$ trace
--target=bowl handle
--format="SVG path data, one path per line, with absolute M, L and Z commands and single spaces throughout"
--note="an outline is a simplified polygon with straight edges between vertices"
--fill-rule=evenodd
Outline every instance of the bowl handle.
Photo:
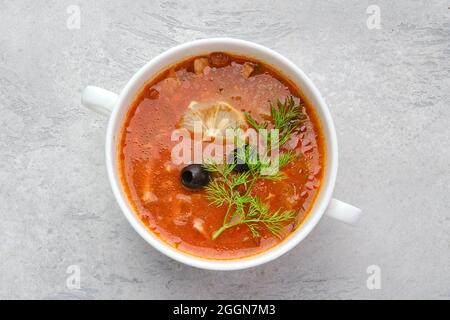
M 335 219 L 339 220 L 348 224 L 354 224 L 358 221 L 361 216 L 362 210 L 356 207 L 349 204 L 336 199 L 331 199 L 331 200 L 325 212 L 329 216 Z
M 114 107 L 118 97 L 118 95 L 108 90 L 93 86 L 87 86 L 82 93 L 81 101 L 83 105 L 87 108 L 100 114 L 109 115 L 112 111 Z

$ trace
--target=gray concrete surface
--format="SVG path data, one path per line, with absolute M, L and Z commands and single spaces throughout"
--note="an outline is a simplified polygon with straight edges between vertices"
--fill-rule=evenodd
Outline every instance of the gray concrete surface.
M 366 298 L 450 298 L 450 3 L 446 1 L 248 1 L 63 1 L 0 1 L 0 265 L 0 298 L 70 298 L 79 299 L 102 298 L 273 298 L 277 299 Z M 175 262 L 157 252 L 138 236 L 124 218 L 114 199 L 107 180 L 103 152 L 106 118 L 81 108 L 79 95 L 85 85 L 94 84 L 118 92 L 134 72 L 155 55 L 179 43 L 212 36 L 230 36 L 254 41 L 275 49 L 295 62 L 312 78 L 327 100 L 336 123 L 340 147 L 340 168 L 335 196 L 364 208 L 364 216 L 356 228 L 325 218 L 302 244 L 276 261 L 254 269 L 224 273 L 198 270 Z M 381 290 L 369 290 L 366 284 L 370 264 L 381 268 Z M 368 29 L 367 24 L 369 4 L 380 7 L 381 29 Z M 69 5 L 78 5 L 81 11 L 80 29 L 67 28 Z M 68 268 L 77 265 L 81 273 L 80 289 L 67 287 Z

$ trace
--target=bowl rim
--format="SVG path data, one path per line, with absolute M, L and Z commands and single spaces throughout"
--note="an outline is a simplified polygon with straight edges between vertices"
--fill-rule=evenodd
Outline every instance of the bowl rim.
M 337 139 L 334 124 L 325 100 L 313 83 L 299 67 L 279 53 L 262 45 L 249 41 L 231 38 L 207 38 L 184 43 L 167 50 L 161 53 L 149 61 L 132 76 L 119 95 L 109 119 L 106 135 L 105 158 L 110 184 L 116 199 L 123 213 L 136 232 L 158 251 L 179 262 L 198 268 L 212 270 L 236 270 L 254 267 L 271 261 L 283 255 L 299 244 L 314 228 L 323 215 L 331 199 L 336 180 L 338 161 L 338 150 Z M 311 102 L 317 114 L 325 140 L 326 159 L 325 172 L 319 193 L 305 221 L 287 238 L 276 245 L 260 253 L 246 257 L 226 260 L 204 258 L 189 254 L 172 247 L 150 231 L 138 217 L 131 206 L 123 189 L 117 163 L 117 143 L 123 123 L 123 118 L 127 113 L 131 102 L 135 97 L 138 91 L 145 83 L 159 72 L 170 65 L 177 62 L 176 57 L 182 55 L 186 57 L 214 51 L 224 51 L 238 54 L 240 49 L 249 52 L 248 56 L 254 58 L 253 54 L 266 57 L 270 62 L 263 58 L 254 57 L 271 65 L 277 70 L 288 76 L 293 82 Z M 215 50 L 206 48 L 223 48 Z M 177 61 L 185 59 L 180 57 Z M 283 66 L 281 71 L 279 66 Z

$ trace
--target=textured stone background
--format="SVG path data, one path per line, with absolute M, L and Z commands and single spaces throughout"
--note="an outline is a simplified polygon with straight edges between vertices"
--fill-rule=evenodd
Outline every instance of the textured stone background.
M 450 299 L 450 3 L 446 1 L 257 1 L 162 1 L 31 1 L 0 1 L 0 247 L 0 298 L 289 298 L 427 298 Z M 106 119 L 80 107 L 80 93 L 87 84 L 94 84 L 118 92 L 134 72 L 155 55 L 179 43 L 212 36 L 230 36 L 254 41 L 275 49 L 295 62 L 312 78 L 327 100 L 336 123 L 340 147 L 340 168 L 335 196 L 361 207 L 365 215 L 354 229 L 326 217 L 303 243 L 288 254 L 269 264 L 249 270 L 224 273 L 198 270 L 175 262 L 155 251 L 135 233 L 118 208 L 107 181 L 103 151 Z M 381 267 L 382 290 L 368 290 L 366 268 L 373 263 Z M 368 30 L 366 8 L 373 3 L 381 8 L 381 30 Z M 81 29 L 71 31 L 66 26 L 68 5 L 79 5 L 81 9 Z M 66 288 L 67 267 L 76 264 L 81 268 L 81 290 Z

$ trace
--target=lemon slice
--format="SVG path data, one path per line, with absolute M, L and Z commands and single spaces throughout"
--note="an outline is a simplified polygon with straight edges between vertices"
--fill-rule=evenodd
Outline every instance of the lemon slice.
M 211 138 L 224 137 L 227 129 L 240 128 L 244 130 L 247 126 L 244 114 L 236 109 L 228 103 L 223 101 L 218 101 L 211 103 L 199 103 L 193 100 L 189 105 L 186 112 L 181 121 L 181 126 L 194 133 L 202 133 L 204 138 Z

